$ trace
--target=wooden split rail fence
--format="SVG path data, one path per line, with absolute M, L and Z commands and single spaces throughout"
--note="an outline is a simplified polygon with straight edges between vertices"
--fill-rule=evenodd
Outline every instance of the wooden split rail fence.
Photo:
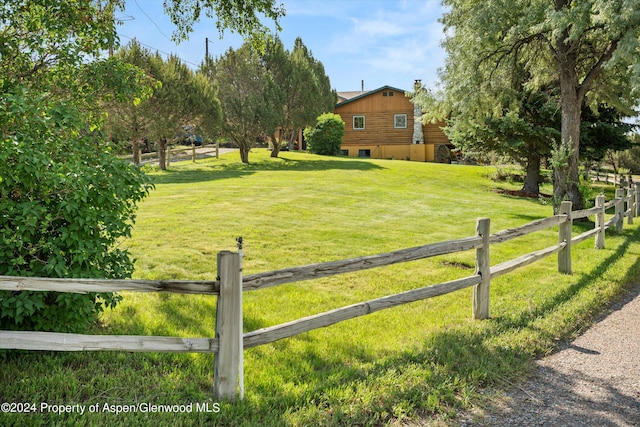
M 167 155 L 166 160 L 168 166 L 171 162 L 181 158 L 190 157 L 193 163 L 196 161 L 197 157 L 207 154 L 215 154 L 215 158 L 219 158 L 220 149 L 218 143 L 212 144 L 196 146 L 194 143 L 189 146 L 178 147 L 180 146 L 173 146 L 167 147 L 166 154 Z M 157 162 L 159 158 L 159 152 L 154 152 L 144 153 L 144 155 L 140 149 L 139 158 L 142 164 L 153 162 Z M 132 160 L 132 155 L 120 156 L 120 157 L 125 159 Z M 201 151 L 204 149 L 210 149 L 207 151 Z
M 523 226 L 490 234 L 490 220 L 484 217 L 477 220 L 476 234 L 470 237 L 400 250 L 393 252 L 351 259 L 335 261 L 242 276 L 242 246 L 239 238 L 239 252 L 223 251 L 217 255 L 217 281 L 104 280 L 96 279 L 65 279 L 0 276 L 0 290 L 21 291 L 48 291 L 82 293 L 131 291 L 136 292 L 165 292 L 214 295 L 218 296 L 215 338 L 190 338 L 147 336 L 114 336 L 18 331 L 0 331 L 0 349 L 67 351 L 189 352 L 216 353 L 214 365 L 214 392 L 216 399 L 233 401 L 244 396 L 243 363 L 244 348 L 254 347 L 392 307 L 441 295 L 473 286 L 472 301 L 472 315 L 477 319 L 489 318 L 490 280 L 554 254 L 558 253 L 558 270 L 562 273 L 571 274 L 571 247 L 593 236 L 595 248 L 605 248 L 605 230 L 614 226 L 618 232 L 623 230 L 624 217 L 631 223 L 640 213 L 640 183 L 633 188 L 617 190 L 615 199 L 605 203 L 604 196 L 598 196 L 594 208 L 572 212 L 570 202 L 563 202 L 558 215 L 534 221 Z M 284 284 L 325 277 L 433 257 L 472 249 L 476 250 L 476 270 L 472 276 L 420 288 L 347 306 L 278 325 L 243 333 L 242 320 L 242 295 L 244 291 L 251 291 Z M 548 248 L 529 253 L 494 266 L 490 266 L 490 245 L 500 243 L 558 225 L 558 243 Z M 572 235 L 572 221 L 595 215 L 595 227 L 577 236 Z M 614 209 L 613 216 L 605 222 L 605 212 Z

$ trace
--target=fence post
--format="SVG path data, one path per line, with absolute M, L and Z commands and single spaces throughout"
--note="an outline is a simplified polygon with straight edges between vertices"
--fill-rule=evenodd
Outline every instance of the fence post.
M 214 394 L 216 400 L 235 401 L 238 396 L 242 399 L 243 384 L 240 384 L 243 359 L 242 295 L 242 278 L 240 254 L 222 250 L 217 257 L 220 292 L 217 302 L 216 329 L 216 337 L 219 343 L 219 349 L 214 361 Z
M 196 163 L 196 154 L 195 143 L 192 143 L 192 162 Z
M 629 225 L 633 225 L 633 218 L 635 215 L 635 208 L 634 204 L 635 192 L 630 183 L 629 186 L 626 190 L 626 198 L 627 202 L 625 208 L 625 212 L 629 212 L 627 219 Z
M 474 286 L 473 290 L 472 303 L 473 318 L 480 320 L 489 318 L 490 286 L 490 245 L 489 241 L 490 231 L 490 218 L 479 218 L 477 221 L 476 232 L 477 236 L 481 237 L 483 242 L 482 247 L 476 249 L 476 274 L 480 275 L 482 280 L 480 284 Z
M 615 194 L 616 201 L 615 208 L 615 214 L 618 220 L 616 224 L 616 232 L 623 232 L 624 218 L 624 204 L 625 190 L 621 188 L 617 188 Z
M 563 215 L 567 215 L 567 221 L 559 225 L 558 243 L 566 242 L 566 246 L 558 252 L 558 272 L 566 274 L 572 274 L 571 257 L 572 222 L 571 212 L 572 208 L 572 202 L 568 201 L 562 201 L 559 214 Z
M 634 213 L 636 217 L 640 217 L 640 182 L 636 182 L 638 183 L 635 183 L 635 213 Z
M 605 230 L 604 226 L 605 222 L 605 211 L 604 207 L 605 201 L 605 195 L 598 195 L 596 198 L 595 205 L 600 209 L 596 215 L 595 220 L 595 228 L 599 230 L 595 237 L 595 249 L 604 249 L 605 245 Z

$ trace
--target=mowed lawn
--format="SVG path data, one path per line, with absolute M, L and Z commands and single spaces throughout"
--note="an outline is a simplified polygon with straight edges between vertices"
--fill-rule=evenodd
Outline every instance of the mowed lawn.
M 491 320 L 472 321 L 470 289 L 380 312 L 245 351 L 245 401 L 234 404 L 222 403 L 216 412 L 195 411 L 195 404 L 213 403 L 213 355 L 134 353 L 13 353 L 0 362 L 0 401 L 98 405 L 100 410 L 90 414 L 0 414 L 0 424 L 157 425 L 371 425 L 400 424 L 414 420 L 448 420 L 457 410 L 478 401 L 480 389 L 516 381 L 525 375 L 532 359 L 551 352 L 560 340 L 570 338 L 629 287 L 640 273 L 640 232 L 637 225 L 626 227 L 624 234 L 608 233 L 605 250 L 593 250 L 593 239 L 573 248 L 573 275 L 558 275 L 555 255 L 491 282 Z M 552 215 L 552 207 L 544 201 L 503 196 L 496 189 L 518 187 L 493 182 L 487 177 L 494 169 L 486 167 L 329 157 L 287 152 L 272 160 L 264 149 L 251 153 L 250 165 L 241 164 L 236 153 L 194 163 L 173 163 L 169 172 L 151 171 L 157 187 L 140 207 L 132 238 L 122 243 L 137 258 L 135 279 L 216 279 L 216 254 L 222 250 L 235 250 L 235 238 L 244 237 L 244 274 L 380 253 L 475 235 L 476 218 L 490 217 L 492 233 Z M 244 293 L 244 327 L 247 332 L 358 302 L 471 275 L 474 271 L 474 251 Z M 117 309 L 103 313 L 102 324 L 91 333 L 213 337 L 216 297 L 126 293 Z M 556 228 L 491 247 L 492 265 L 557 243 Z M 149 412 L 136 407 L 134 412 L 116 414 L 105 409 L 104 405 L 183 405 L 183 413 Z M 573 226 L 576 234 L 594 225 L 585 223 Z

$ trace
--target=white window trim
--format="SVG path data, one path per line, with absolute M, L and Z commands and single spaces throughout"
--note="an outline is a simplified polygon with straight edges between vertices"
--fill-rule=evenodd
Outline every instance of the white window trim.
M 394 128 L 397 129 L 406 129 L 408 125 L 407 122 L 407 118 L 408 120 L 407 114 L 394 114 Z M 404 116 L 404 126 L 398 126 L 397 123 L 397 117 L 399 116 Z
M 353 116 L 352 125 L 352 129 L 355 130 L 365 130 L 366 126 L 366 119 L 364 115 L 355 115 Z M 356 122 L 356 118 L 360 118 L 361 116 L 363 124 L 363 125 L 361 128 L 357 128 L 356 125 L 355 120 Z

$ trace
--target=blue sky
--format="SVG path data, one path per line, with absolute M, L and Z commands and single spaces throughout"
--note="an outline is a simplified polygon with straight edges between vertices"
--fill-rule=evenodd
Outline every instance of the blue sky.
M 295 37 L 300 37 L 316 58 L 322 62 L 334 88 L 340 91 L 360 90 L 363 79 L 366 91 L 387 85 L 410 91 L 415 79 L 421 79 L 425 85 L 432 87 L 437 81 L 437 70 L 444 65 L 445 54 L 440 45 L 443 34 L 438 18 L 442 16 L 443 10 L 439 0 L 280 0 L 287 12 L 281 23 L 282 31 L 279 36 L 287 49 L 292 50 Z M 119 17 L 124 21 L 119 30 L 122 46 L 134 37 L 148 48 L 165 53 L 175 53 L 195 69 L 205 56 L 205 39 L 209 37 L 209 52 L 211 56 L 219 56 L 230 47 L 237 48 L 242 44 L 242 40 L 237 34 L 225 33 L 221 40 L 213 22 L 205 18 L 197 25 L 187 41 L 177 45 L 170 40 L 174 27 L 164 14 L 161 0 L 127 0 L 125 11 Z M 273 24 L 265 19 L 264 23 L 273 29 Z

